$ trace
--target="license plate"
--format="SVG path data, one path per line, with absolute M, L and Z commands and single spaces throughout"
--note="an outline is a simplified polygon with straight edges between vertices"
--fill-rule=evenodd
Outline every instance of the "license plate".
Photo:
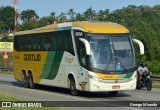
M 111 87 L 113 88 L 111 89 L 120 89 L 120 85 L 115 85 Z

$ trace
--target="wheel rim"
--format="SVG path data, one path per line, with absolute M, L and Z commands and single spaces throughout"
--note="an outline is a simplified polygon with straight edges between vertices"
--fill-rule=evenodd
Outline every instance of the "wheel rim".
M 152 82 L 151 79 L 148 83 L 147 81 L 147 89 L 150 90 L 152 89 Z
M 147 85 L 147 89 L 150 90 L 151 90 L 152 86 L 150 83 Z
M 34 84 L 32 75 L 30 73 L 29 78 L 29 84 L 30 88 L 33 88 L 31 89 L 35 88 L 35 85 Z
M 73 96 L 77 95 L 76 84 L 74 79 L 72 77 L 70 80 L 70 91 L 71 95 L 75 95 Z
M 28 82 L 29 84 L 28 79 L 25 75 L 26 74 L 22 73 L 22 83 L 24 87 L 28 87 L 29 86 Z
M 72 79 L 71 81 L 71 90 L 74 91 L 75 91 L 76 87 L 75 88 L 75 83 Z

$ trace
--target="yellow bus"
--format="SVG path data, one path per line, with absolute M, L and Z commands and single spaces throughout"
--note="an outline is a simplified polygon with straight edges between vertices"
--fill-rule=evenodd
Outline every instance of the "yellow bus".
M 77 95 L 77 91 L 84 91 L 95 92 L 106 91 L 110 94 L 115 95 L 120 91 L 129 90 L 134 90 L 136 87 L 136 75 L 135 54 L 131 36 L 129 30 L 123 26 L 115 23 L 109 22 L 93 22 L 86 21 L 82 22 L 71 22 L 55 24 L 49 25 L 44 27 L 26 31 L 16 32 L 14 38 L 14 78 L 19 81 L 23 83 L 24 87 L 34 88 L 35 84 L 40 84 L 59 87 L 71 89 L 70 90 L 71 95 Z M 133 40 L 139 44 L 141 54 L 145 53 L 144 52 L 144 48 L 142 42 L 135 39 Z

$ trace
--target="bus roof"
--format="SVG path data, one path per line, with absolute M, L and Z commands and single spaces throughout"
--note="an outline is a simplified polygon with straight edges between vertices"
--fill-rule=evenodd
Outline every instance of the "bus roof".
M 110 22 L 94 22 L 84 21 L 80 22 L 81 21 L 77 22 L 70 22 L 55 24 L 50 25 L 43 27 L 30 30 L 17 32 L 16 31 L 15 35 L 20 35 L 29 34 L 40 33 L 51 32 L 60 30 L 64 30 L 71 29 L 75 27 L 76 29 L 80 28 L 85 31 L 83 32 L 94 33 L 103 33 L 112 34 L 125 33 L 129 33 L 129 30 L 123 26 L 116 23 Z

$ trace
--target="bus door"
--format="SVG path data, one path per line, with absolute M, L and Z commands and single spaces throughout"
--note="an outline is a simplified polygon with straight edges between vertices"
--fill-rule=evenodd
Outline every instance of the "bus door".
M 86 55 L 86 51 L 85 47 L 83 43 L 82 42 L 79 48 L 79 54 L 80 68 L 79 67 L 80 81 L 79 79 L 80 85 L 82 90 L 86 90 L 86 85 L 88 81 L 87 82 L 88 72 L 87 74 L 88 70 L 87 72 L 88 64 L 88 56 Z

